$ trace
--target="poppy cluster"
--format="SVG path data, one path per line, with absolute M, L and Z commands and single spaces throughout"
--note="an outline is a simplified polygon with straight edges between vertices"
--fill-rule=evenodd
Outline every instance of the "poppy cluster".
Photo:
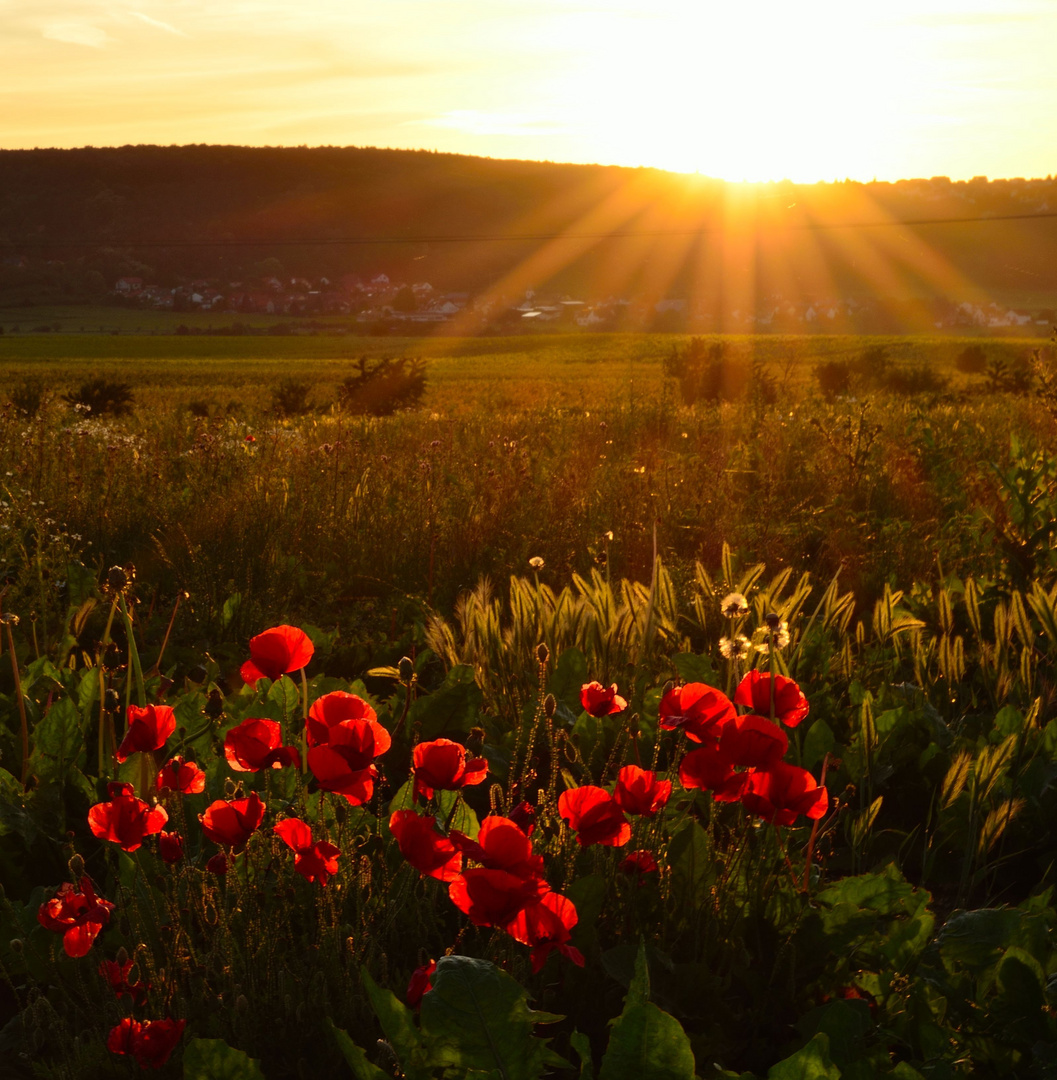
M 306 738 L 308 749 L 308 766 L 321 790 L 341 795 L 353 806 L 362 805 L 372 797 L 378 770 L 373 761 L 389 750 L 391 743 L 390 733 L 377 721 L 375 710 L 358 696 L 347 692 L 335 691 L 320 698 L 312 705 L 307 719 Z
M 107 1049 L 116 1054 L 131 1055 L 141 1068 L 159 1069 L 166 1064 L 182 1036 L 187 1021 L 167 1019 L 141 1022 L 131 1018 L 124 1018 L 110 1031 L 107 1041 Z
M 62 934 L 64 950 L 71 957 L 81 957 L 87 954 L 97 936 L 108 922 L 115 905 L 96 895 L 90 878 L 82 876 L 77 889 L 72 882 L 63 883 L 54 898 L 43 903 L 38 910 L 38 922 L 47 929 Z

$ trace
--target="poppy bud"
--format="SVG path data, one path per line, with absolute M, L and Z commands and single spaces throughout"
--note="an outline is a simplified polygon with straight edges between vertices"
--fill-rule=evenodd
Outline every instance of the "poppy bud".
M 68 867 L 75 880 L 80 880 L 84 873 L 84 862 L 82 856 L 75 853 L 68 862 Z
M 229 777 L 225 779 L 224 788 L 224 797 L 229 800 L 235 798 L 236 788 L 236 783 Z
M 206 864 L 206 870 L 218 876 L 225 876 L 228 870 L 228 861 L 226 856 L 222 851 L 209 859 Z
M 553 718 L 557 704 L 556 699 L 553 694 L 548 693 L 545 698 L 544 703 L 544 714 L 549 719 Z
M 116 955 L 116 962 L 122 966 L 123 966 L 127 963 L 129 958 L 127 951 L 123 945 L 119 949 Z
M 218 689 L 214 688 L 209 693 L 206 704 L 203 710 L 206 715 L 211 719 L 215 721 L 219 719 L 224 713 L 224 703 L 223 696 Z
M 413 661 L 409 657 L 405 656 L 398 661 L 398 668 L 400 680 L 405 684 L 410 683 L 415 674 Z
M 121 701 L 119 693 L 114 688 L 109 688 L 105 691 L 104 698 L 104 706 L 107 712 L 114 713 L 119 709 Z
M 764 616 L 764 620 L 768 628 L 773 631 L 779 629 L 781 624 L 781 620 L 778 614 L 774 612 L 769 612 Z
M 536 656 L 538 661 L 541 665 L 546 664 L 549 656 L 549 651 L 547 645 L 542 642 L 536 647 Z
M 24 947 L 24 943 L 22 939 L 17 938 L 10 940 L 9 945 L 11 950 L 17 954 L 22 952 Z

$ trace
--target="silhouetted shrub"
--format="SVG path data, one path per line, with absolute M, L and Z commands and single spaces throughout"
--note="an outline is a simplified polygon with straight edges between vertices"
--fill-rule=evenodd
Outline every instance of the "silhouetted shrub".
M 849 361 L 834 360 L 824 362 L 815 366 L 814 373 L 820 389 L 826 400 L 831 401 L 840 396 L 845 396 L 849 394 L 851 389 L 852 367 Z
M 70 405 L 83 411 L 93 418 L 108 415 L 118 416 L 131 414 L 133 405 L 133 389 L 130 383 L 112 381 L 102 378 L 97 378 L 82 384 L 77 390 L 63 395 L 63 399 Z
M 984 349 L 978 344 L 969 345 L 959 353 L 955 360 L 956 369 L 963 374 L 982 374 L 987 368 L 987 355 Z
M 1025 357 L 1011 361 L 1002 357 L 990 357 L 986 366 L 987 388 L 990 392 L 1001 393 L 1026 394 L 1032 389 L 1032 374 L 1029 360 Z
M 421 359 L 387 357 L 371 360 L 362 356 L 355 364 L 356 373 L 343 380 L 338 389 L 337 405 L 341 411 L 356 415 L 388 416 L 400 410 L 420 407 L 426 388 L 425 363 Z
M 933 368 L 920 365 L 906 368 L 894 368 L 887 372 L 884 379 L 884 388 L 893 393 L 907 396 L 930 393 L 941 393 L 948 387 L 949 379 Z
M 677 379 L 684 404 L 691 405 L 701 401 L 711 402 L 732 401 L 744 395 L 749 379 L 748 365 L 735 363 L 727 355 L 726 342 L 714 342 L 709 346 L 702 338 L 692 338 L 684 350 L 674 349 L 664 362 L 664 375 Z
M 303 415 L 310 411 L 311 405 L 308 399 L 311 388 L 310 384 L 298 380 L 292 377 L 286 377 L 272 391 L 272 412 L 281 417 L 287 417 Z
M 37 377 L 27 377 L 11 391 L 10 398 L 11 402 L 19 411 L 28 416 L 35 416 L 46 400 L 45 394 L 46 386 L 45 382 Z

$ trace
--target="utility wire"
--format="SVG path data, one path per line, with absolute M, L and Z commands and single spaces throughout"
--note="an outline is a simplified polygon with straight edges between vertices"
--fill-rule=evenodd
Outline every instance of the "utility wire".
M 338 238 L 263 238 L 196 240 L 75 240 L 27 239 L 11 242 L 15 247 L 86 248 L 162 248 L 171 249 L 194 248 L 288 247 L 311 246 L 321 247 L 406 244 L 415 245 L 469 243 L 537 243 L 559 241 L 677 237 L 723 233 L 729 231 L 722 226 L 704 226 L 699 228 L 645 231 L 627 230 L 597 233 L 501 234 L 450 234 L 410 236 L 362 236 Z M 1010 221 L 1051 220 L 1057 218 L 1057 211 L 995 215 L 988 217 L 948 217 L 848 222 L 813 222 L 757 227 L 755 231 L 772 234 L 787 232 L 823 232 L 845 230 L 953 225 L 976 225 Z M 743 227 L 734 226 L 730 231 L 743 231 Z

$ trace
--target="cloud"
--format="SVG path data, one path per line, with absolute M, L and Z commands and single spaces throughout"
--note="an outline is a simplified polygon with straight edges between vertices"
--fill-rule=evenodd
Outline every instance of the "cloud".
M 166 22 L 154 18 L 146 14 L 136 11 L 130 11 L 129 14 L 149 25 L 169 33 L 185 37 L 189 36 L 185 32 Z
M 113 39 L 103 30 L 90 24 L 76 21 L 53 21 L 45 24 L 41 29 L 42 36 L 47 39 L 67 43 L 96 48 L 102 48 Z

